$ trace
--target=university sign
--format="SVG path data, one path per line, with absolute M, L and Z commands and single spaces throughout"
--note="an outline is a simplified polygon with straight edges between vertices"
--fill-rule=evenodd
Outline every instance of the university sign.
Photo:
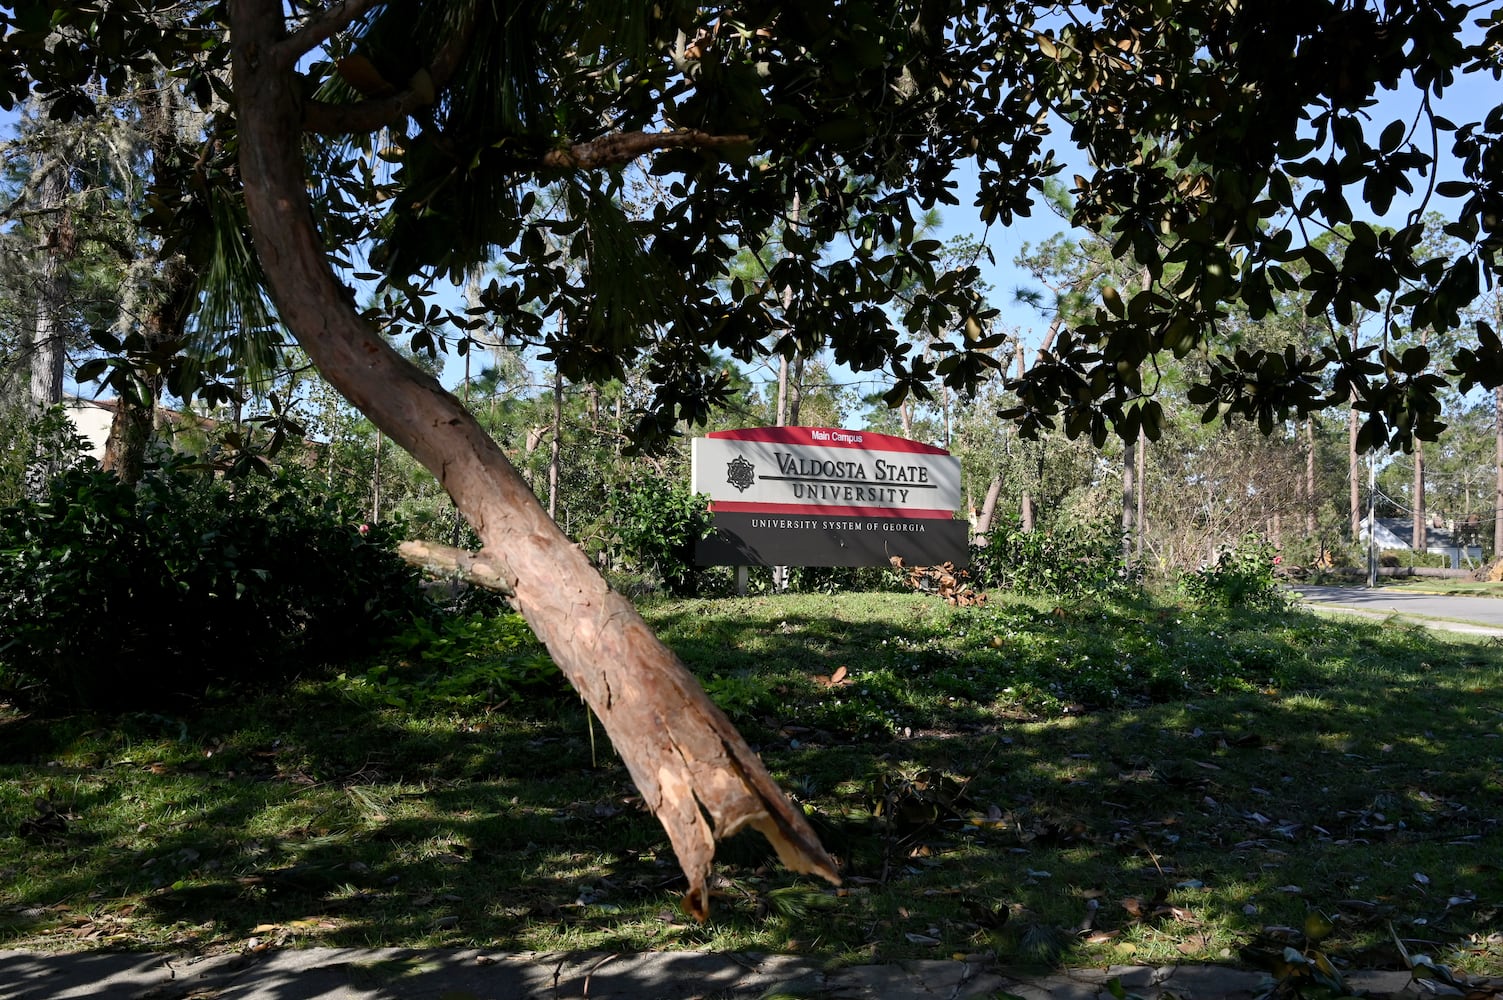
M 692 443 L 692 488 L 710 496 L 716 531 L 695 550 L 701 565 L 886 566 L 894 555 L 909 565 L 966 564 L 968 556 L 968 525 L 952 518 L 961 498 L 959 461 L 944 450 L 904 438 L 861 431 L 803 427 L 765 427 L 712 433 Z

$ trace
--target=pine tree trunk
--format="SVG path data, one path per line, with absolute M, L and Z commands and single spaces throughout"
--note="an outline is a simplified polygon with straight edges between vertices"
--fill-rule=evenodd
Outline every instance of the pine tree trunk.
M 1424 554 L 1427 550 L 1427 527 L 1425 511 L 1425 491 L 1423 442 L 1415 437 L 1413 454 L 1414 462 L 1413 493 L 1413 520 L 1411 545 L 1416 556 Z
M 1305 499 L 1306 511 L 1305 523 L 1307 536 L 1312 539 L 1317 535 L 1317 515 L 1318 507 L 1316 473 L 1316 445 L 1313 415 L 1307 417 L 1305 425 L 1306 437 Z
M 789 380 L 789 372 L 790 364 L 788 358 L 780 356 L 779 361 L 777 397 L 775 416 L 775 426 L 786 426 L 788 422 Z
M 1146 492 L 1147 438 L 1140 428 L 1136 452 L 1137 467 L 1136 482 L 1136 506 L 1134 554 L 1141 557 L 1144 545 L 1144 534 L 1146 530 Z
M 1361 537 L 1363 516 L 1361 505 L 1361 477 L 1360 458 L 1357 448 L 1359 424 L 1358 410 L 1350 409 L 1348 415 L 1348 445 L 1350 520 L 1351 539 L 1354 543 Z M 1354 391 L 1352 400 L 1355 404 L 1356 398 Z
M 1002 477 L 999 473 L 991 478 L 975 527 L 974 538 L 976 545 L 984 547 L 987 543 L 997 503 L 1003 483 Z
M 45 241 L 42 251 L 33 323 L 28 344 L 24 347 L 29 365 L 29 402 L 34 413 L 40 413 L 61 402 L 66 349 L 62 319 L 67 287 L 66 258 L 71 256 L 72 228 L 66 207 L 67 169 L 55 160 L 47 160 L 41 168 L 42 178 L 36 193 L 37 213 L 45 222 Z
M 555 366 L 553 385 L 552 429 L 549 454 L 548 474 L 548 514 L 556 523 L 558 516 L 558 501 L 563 413 L 563 378 L 560 370 Z
M 1020 500 L 1020 512 L 1021 530 L 1026 533 L 1031 533 L 1035 527 L 1035 510 L 1033 498 L 1030 490 L 1025 486 L 1021 493 Z M 1016 343 L 1015 356 L 1018 378 L 1022 379 L 1026 372 L 1023 343 L 1020 338 Z M 1057 317 L 1055 322 L 1045 341 L 1046 345 L 1051 342 L 1055 331 L 1059 325 L 1061 318 Z
M 793 426 L 800 426 L 803 379 L 805 360 L 801 353 L 794 358 L 791 368 L 789 387 L 789 399 L 787 413 L 787 424 Z
M 1494 534 L 1493 554 L 1495 559 L 1503 555 L 1503 386 L 1499 386 L 1495 391 L 1495 465 Z

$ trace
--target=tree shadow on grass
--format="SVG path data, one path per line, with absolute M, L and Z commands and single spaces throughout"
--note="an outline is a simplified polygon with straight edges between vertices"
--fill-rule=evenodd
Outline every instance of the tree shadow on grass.
M 842 894 L 802 885 L 771 865 L 764 847 L 740 838 L 724 851 L 713 923 L 697 927 L 676 909 L 682 881 L 660 828 L 642 809 L 602 735 L 593 755 L 582 709 L 543 714 L 472 711 L 404 713 L 303 691 L 241 722 L 226 709 L 189 722 L 190 740 L 151 743 L 162 764 L 104 745 L 87 764 L 46 765 L 91 744 L 90 728 L 25 720 L 2 726 L 10 832 L 18 832 L 27 797 L 51 790 L 69 821 L 56 842 L 7 840 L 6 937 L 88 947 L 161 943 L 214 951 L 260 944 L 557 946 L 617 950 L 740 942 L 852 961 L 989 952 L 1009 961 L 1253 960 L 1284 937 L 1292 944 L 1312 909 L 1338 918 L 1333 946 L 1366 965 L 1395 965 L 1388 925 L 1416 951 L 1457 948 L 1500 931 L 1497 858 L 1503 855 L 1503 718 L 1497 710 L 1498 652 L 1482 646 L 1457 647 L 1417 631 L 1347 623 L 1330 632 L 1299 615 L 1228 647 L 1210 643 L 1214 620 L 1175 630 L 1148 610 L 1140 630 L 1239 657 L 1276 671 L 1282 660 L 1308 662 L 1314 644 L 1343 671 L 1287 670 L 1302 683 L 1161 701 L 1135 695 L 1116 707 L 1088 704 L 1052 718 L 1003 710 L 997 694 L 1021 679 L 1023 621 L 917 610 L 906 629 L 846 615 L 781 614 L 776 604 L 735 624 L 685 614 L 655 616 L 670 642 L 706 677 L 739 675 L 767 686 L 738 718 L 780 781 L 792 788 L 845 868 Z M 116 807 L 122 796 L 142 799 L 137 830 Z M 996 650 L 986 636 L 1008 621 L 1012 646 Z M 38 854 L 40 876 L 20 877 L 25 852 Z M 971 645 L 946 642 L 952 629 L 977 629 Z M 852 684 L 820 686 L 843 665 Z

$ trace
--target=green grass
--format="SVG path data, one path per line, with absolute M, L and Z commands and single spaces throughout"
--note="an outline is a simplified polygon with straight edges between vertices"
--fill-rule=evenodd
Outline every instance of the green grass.
M 1168 604 L 1067 605 L 1004 600 L 983 609 L 953 609 L 929 597 L 853 594 L 652 603 L 646 616 L 706 683 L 840 858 L 847 881 L 839 891 L 788 876 L 752 834 L 725 845 L 713 919 L 699 926 L 677 908 L 683 882 L 661 829 L 642 810 L 625 772 L 581 707 L 511 622 L 466 623 L 412 640 L 382 659 L 265 699 L 221 698 L 190 717 L 6 718 L 0 730 L 0 947 L 178 946 L 209 950 L 292 944 L 647 949 L 703 947 L 808 952 L 843 962 L 990 953 L 1007 962 L 1261 961 L 1301 938 L 1312 912 L 1335 920 L 1325 951 L 1362 966 L 1397 966 L 1396 934 L 1409 950 L 1473 972 L 1503 972 L 1503 647 L 1400 625 L 1324 619 L 1299 613 L 1206 615 Z

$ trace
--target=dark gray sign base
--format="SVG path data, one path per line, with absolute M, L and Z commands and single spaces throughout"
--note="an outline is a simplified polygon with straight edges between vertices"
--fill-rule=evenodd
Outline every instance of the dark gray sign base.
M 907 566 L 931 566 L 949 562 L 960 568 L 969 564 L 968 523 L 958 520 L 855 517 L 857 516 L 715 513 L 713 534 L 696 545 L 696 562 L 700 565 L 742 565 L 848 567 L 889 565 L 891 556 L 899 556 Z

